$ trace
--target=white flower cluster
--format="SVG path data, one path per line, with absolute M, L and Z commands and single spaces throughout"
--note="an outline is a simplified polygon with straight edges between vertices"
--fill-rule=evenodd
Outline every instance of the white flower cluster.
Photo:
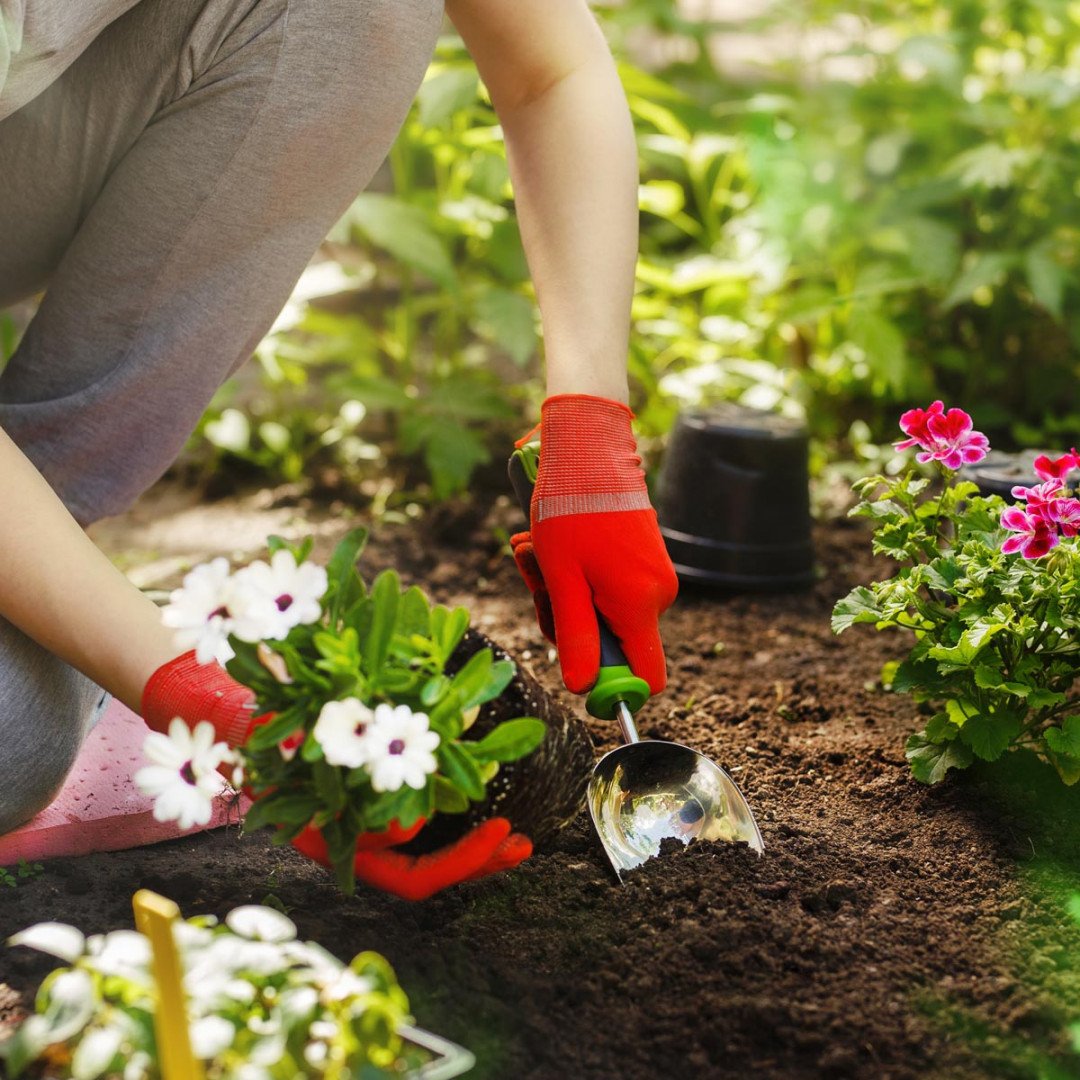
M 434 752 L 441 741 L 438 733 L 431 731 L 427 714 L 414 712 L 406 705 L 392 706 L 380 703 L 373 710 L 354 697 L 324 704 L 313 731 L 328 763 L 349 768 L 367 767 L 373 789 L 378 792 L 393 792 L 406 785 L 418 790 L 425 786 L 428 775 L 436 771 L 438 765 Z
M 196 567 L 186 575 L 181 588 L 173 591 L 162 615 L 165 625 L 175 629 L 174 641 L 179 649 L 194 649 L 199 663 L 224 663 L 235 654 L 228 642 L 230 633 L 246 643 L 283 639 L 294 626 L 318 621 L 321 616 L 321 599 L 327 588 L 328 581 L 326 569 L 308 561 L 298 565 L 291 551 L 283 549 L 274 553 L 269 562 L 257 561 L 231 574 L 227 559 L 220 557 Z
M 218 771 L 225 764 L 238 765 L 240 758 L 223 742 L 214 742 L 214 725 L 204 720 L 191 729 L 179 716 L 171 721 L 168 735 L 152 731 L 144 740 L 143 752 L 154 763 L 140 769 L 133 778 L 141 791 L 155 800 L 153 814 L 157 821 L 176 821 L 182 830 L 209 823 L 212 816 L 214 799 L 222 790 L 222 778 Z
M 304 1033 L 303 1057 L 314 1076 L 341 1067 L 355 1034 L 352 1022 L 373 1003 L 376 985 L 313 942 L 298 942 L 294 923 L 275 909 L 252 905 L 233 909 L 221 928 L 213 918 L 175 923 L 174 931 L 184 970 L 183 983 L 188 1002 L 194 1056 L 215 1064 L 208 1075 L 235 1080 L 270 1080 L 285 1053 L 287 1041 L 299 1030 Z M 73 1046 L 71 1075 L 92 1080 L 122 1064 L 122 1080 L 145 1080 L 157 1072 L 151 1060 L 152 1035 L 147 1023 L 147 1000 L 153 993 L 150 944 L 142 934 L 126 930 L 86 938 L 78 929 L 61 923 L 41 923 L 13 936 L 7 944 L 27 946 L 57 957 L 74 966 L 54 975 L 43 992 L 48 1008 L 29 1017 L 13 1037 L 28 1061 L 58 1042 Z M 114 1000 L 104 1001 L 100 977 L 118 977 L 125 985 L 112 991 Z

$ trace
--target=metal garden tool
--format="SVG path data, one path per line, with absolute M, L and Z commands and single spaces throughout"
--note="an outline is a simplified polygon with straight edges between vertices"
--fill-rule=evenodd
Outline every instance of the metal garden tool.
M 724 769 L 693 749 L 673 742 L 640 739 L 633 717 L 650 697 L 649 684 L 633 674 L 616 638 L 597 612 L 601 647 L 600 674 L 585 703 L 591 716 L 618 723 L 626 744 L 606 754 L 596 765 L 588 785 L 587 802 L 593 824 L 617 876 L 660 853 L 661 840 L 675 838 L 686 844 L 692 839 L 743 841 L 760 854 L 765 848 L 752 811 L 733 779 Z M 511 482 L 527 519 L 539 461 L 539 443 L 532 442 L 516 450 L 508 463 Z

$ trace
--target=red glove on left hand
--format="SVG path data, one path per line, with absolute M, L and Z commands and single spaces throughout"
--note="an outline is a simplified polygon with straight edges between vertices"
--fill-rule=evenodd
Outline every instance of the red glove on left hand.
M 532 853 L 532 842 L 522 834 L 512 833 L 509 820 L 495 817 L 480 824 L 453 843 L 428 855 L 412 856 L 388 850 L 413 838 L 426 822 L 422 818 L 405 830 L 394 823 L 385 831 L 359 836 L 354 867 L 357 878 L 383 891 L 411 900 L 423 899 L 448 886 L 515 867 Z M 166 732 L 173 717 L 179 716 L 192 727 L 204 720 L 211 722 L 218 738 L 232 747 L 244 744 L 254 727 L 271 719 L 273 714 L 254 715 L 255 694 L 215 664 L 200 665 L 191 651 L 160 667 L 149 679 L 143 693 L 142 716 L 152 730 Z M 326 844 L 319 831 L 309 827 L 292 843 L 301 853 L 329 867 Z

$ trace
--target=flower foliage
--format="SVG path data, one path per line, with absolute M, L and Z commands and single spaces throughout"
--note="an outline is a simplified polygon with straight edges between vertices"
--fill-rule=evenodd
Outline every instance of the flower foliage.
M 227 671 L 256 693 L 256 715 L 264 717 L 240 751 L 244 784 L 257 798 L 245 817 L 245 830 L 276 825 L 275 843 L 289 843 L 310 825 L 321 832 L 342 889 L 353 891 L 356 840 L 361 834 L 385 831 L 393 821 L 405 829 L 437 813 L 459 813 L 485 798 L 486 786 L 502 763 L 519 759 L 537 747 L 544 737 L 544 723 L 532 717 L 505 721 L 480 740 L 462 738 L 480 706 L 500 696 L 514 675 L 514 663 L 495 660 L 490 649 L 480 649 L 452 676 L 445 672 L 470 623 L 466 609 L 434 606 L 417 586 L 404 590 L 395 571 L 383 571 L 369 589 L 355 568 L 368 535 L 360 528 L 344 537 L 324 570 L 307 562 L 311 541 L 294 550 L 277 538 L 271 538 L 272 559 L 227 575 L 218 568 L 196 579 L 192 595 L 180 589 L 164 615 L 191 641 L 206 629 L 211 657 L 220 654 L 222 626 L 226 628 Z
M 398 1076 L 407 1064 L 399 1028 L 408 1022 L 408 1002 L 387 962 L 375 953 L 359 953 L 347 967 L 317 944 L 296 941 L 296 927 L 286 916 L 271 908 L 245 905 L 230 912 L 222 926 L 212 915 L 177 923 L 175 934 L 183 966 L 193 1052 L 204 1063 L 207 1080 L 293 1080 L 297 1075 L 342 1080 L 351 1076 Z M 29 946 L 64 960 L 69 966 L 56 969 L 42 982 L 34 1011 L 0 1047 L 0 1057 L 12 1079 L 37 1060 L 48 1059 L 51 1076 L 84 1080 L 160 1080 L 153 1024 L 155 997 L 149 941 L 141 934 L 127 929 L 86 938 L 76 927 L 44 922 L 13 936 L 8 944 Z
M 927 727 L 907 740 L 907 755 L 915 777 L 930 783 L 941 779 L 950 768 L 965 768 L 977 758 L 993 762 L 1007 750 L 1028 748 L 1053 765 L 1068 785 L 1080 778 L 1080 697 L 1073 688 L 1080 673 L 1080 505 L 1068 483 L 1069 474 L 1080 466 L 1076 451 L 1057 458 L 1039 457 L 1033 466 L 1042 483 L 1032 488 L 1016 487 L 1012 494 L 1022 504 L 1010 507 L 998 496 L 980 497 L 975 484 L 956 481 L 955 464 L 982 459 L 988 446 L 962 409 L 947 411 L 936 401 L 929 409 L 906 412 L 900 424 L 908 438 L 898 446 L 921 446 L 920 461 L 936 461 L 942 477 L 940 492 L 930 495 L 930 480 L 909 471 L 898 477 L 870 476 L 854 485 L 862 499 L 850 514 L 873 522 L 873 550 L 898 564 L 891 577 L 855 589 L 835 605 L 831 626 L 838 634 L 857 623 L 873 623 L 878 630 L 897 626 L 913 632 L 914 644 L 905 661 L 886 665 L 882 683 L 935 707 Z

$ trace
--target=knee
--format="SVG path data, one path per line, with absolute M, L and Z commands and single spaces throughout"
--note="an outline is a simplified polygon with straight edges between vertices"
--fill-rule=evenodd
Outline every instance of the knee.
M 54 800 L 73 766 L 92 723 L 102 691 L 89 680 L 37 646 L 12 638 L 19 633 L 0 619 L 0 746 L 0 836 L 26 823 Z

